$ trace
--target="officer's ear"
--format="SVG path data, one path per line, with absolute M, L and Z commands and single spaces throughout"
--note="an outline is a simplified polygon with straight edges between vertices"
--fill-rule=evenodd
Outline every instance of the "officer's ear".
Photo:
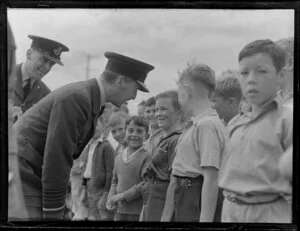
M 32 49 L 28 49 L 26 53 L 26 58 L 29 60 L 31 58 L 33 50 L 32 52 Z
M 125 81 L 125 77 L 123 75 L 119 75 L 116 79 L 115 84 L 117 87 L 122 87 L 123 86 Z

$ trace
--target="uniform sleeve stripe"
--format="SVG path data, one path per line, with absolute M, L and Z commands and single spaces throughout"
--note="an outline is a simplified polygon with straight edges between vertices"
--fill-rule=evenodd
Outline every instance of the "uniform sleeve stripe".
M 43 206 L 43 211 L 57 211 L 61 210 L 65 208 L 65 205 L 61 206 L 63 207 L 55 208 L 44 208 Z

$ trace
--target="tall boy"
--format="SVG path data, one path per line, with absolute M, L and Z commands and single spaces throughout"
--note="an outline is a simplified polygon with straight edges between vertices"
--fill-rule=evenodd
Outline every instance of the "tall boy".
M 224 194 L 225 198 L 223 205 L 222 218 L 222 222 L 259 222 L 284 223 L 291 222 L 291 204 L 287 201 L 292 193 L 291 184 L 281 175 L 278 167 L 279 159 L 292 143 L 292 115 L 291 110 L 287 110 L 282 107 L 281 102 L 277 97 L 278 84 L 285 75 L 285 53 L 280 47 L 270 40 L 256 40 L 246 45 L 239 54 L 239 67 L 241 82 L 243 93 L 247 100 L 251 105 L 251 112 L 240 114 L 231 121 L 229 125 L 229 136 L 230 138 L 226 153 L 223 159 L 219 176 L 219 186 L 224 189 Z
M 163 214 L 161 221 L 169 221 L 174 211 L 174 220 L 188 222 L 212 222 L 214 217 L 218 194 L 218 188 L 217 181 L 221 155 L 224 149 L 225 141 L 223 126 L 216 111 L 211 108 L 211 103 L 210 98 L 215 88 L 215 75 L 213 70 L 205 64 L 191 64 L 179 75 L 178 87 L 179 101 L 185 113 L 192 116 L 191 120 L 187 122 L 178 141 L 176 153 L 172 166 L 172 172 Z M 201 200 L 201 208 L 199 205 L 199 200 Z

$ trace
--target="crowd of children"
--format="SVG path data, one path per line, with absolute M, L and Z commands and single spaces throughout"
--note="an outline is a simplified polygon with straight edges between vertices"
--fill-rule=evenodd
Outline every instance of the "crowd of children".
M 239 70 L 226 70 L 216 78 L 213 70 L 205 64 L 195 63 L 190 64 L 180 73 L 177 82 L 178 89 L 165 91 L 140 103 L 136 115 L 130 116 L 127 110 L 116 110 L 112 104 L 106 104 L 105 112 L 99 119 L 95 135 L 86 147 L 80 157 L 74 163 L 70 176 L 73 220 L 139 221 L 222 222 L 230 222 L 287 223 L 291 222 L 293 126 L 293 39 L 283 39 L 276 43 L 268 39 L 254 41 L 246 45 L 240 52 L 238 58 Z M 118 144 L 115 150 L 108 140 L 109 132 Z

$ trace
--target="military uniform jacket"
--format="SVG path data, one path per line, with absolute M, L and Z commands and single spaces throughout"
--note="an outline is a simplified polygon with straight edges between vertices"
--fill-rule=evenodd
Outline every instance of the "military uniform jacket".
M 100 90 L 96 78 L 91 80 L 72 83 L 64 86 L 54 91 L 45 97 L 37 104 L 30 109 L 16 122 L 15 127 L 18 136 L 23 138 L 18 138 L 19 156 L 25 159 L 35 167 L 37 175 L 41 178 L 42 189 L 40 193 L 42 197 L 43 216 L 47 218 L 47 212 L 60 214 L 65 205 L 65 197 L 67 186 L 69 182 L 70 172 L 73 163 L 73 159 L 77 158 L 94 134 L 97 121 L 103 110 L 100 111 Z M 23 145 L 29 145 L 29 150 L 25 148 L 20 147 Z M 36 189 L 34 193 L 39 192 Z
M 40 80 L 36 80 L 30 90 L 28 95 L 25 99 L 24 97 L 23 88 L 23 81 L 22 77 L 21 68 L 22 64 L 18 64 L 16 67 L 16 73 L 15 86 L 14 93 L 13 106 L 16 106 L 21 108 L 23 114 L 26 111 L 43 98 L 51 92 L 51 90 Z

